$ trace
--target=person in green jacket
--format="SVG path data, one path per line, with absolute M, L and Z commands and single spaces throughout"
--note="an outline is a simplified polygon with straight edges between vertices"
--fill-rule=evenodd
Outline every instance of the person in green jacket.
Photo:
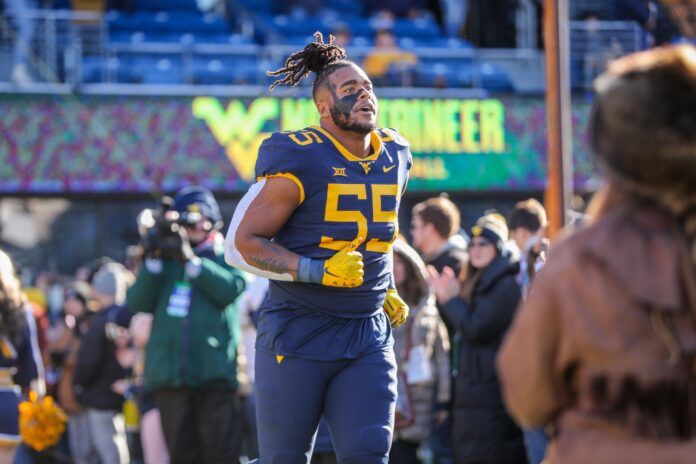
M 154 392 L 155 404 L 160 412 L 163 431 L 172 463 L 237 463 L 239 458 L 238 421 L 240 416 L 237 393 L 237 347 L 239 339 L 239 324 L 235 301 L 245 289 L 244 272 L 225 264 L 222 237 L 219 231 L 222 221 L 218 205 L 211 192 L 204 188 L 193 186 L 181 190 L 174 199 L 173 210 L 165 213 L 181 225 L 176 234 L 167 236 L 167 247 L 171 250 L 172 239 L 176 244 L 177 252 L 161 252 L 164 246 L 164 233 L 150 228 L 163 242 L 159 245 L 151 242 L 145 245 L 145 261 L 127 295 L 127 306 L 134 311 L 154 314 L 152 329 L 146 353 L 145 386 Z

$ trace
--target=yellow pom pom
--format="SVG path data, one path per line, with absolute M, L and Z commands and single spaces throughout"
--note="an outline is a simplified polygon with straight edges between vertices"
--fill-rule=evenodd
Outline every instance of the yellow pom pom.
M 19 422 L 20 435 L 25 443 L 32 448 L 38 451 L 42 451 L 58 443 L 62 434 L 65 430 L 65 425 L 68 418 L 64 411 L 54 402 L 53 398 L 47 396 L 40 399 L 37 393 L 32 391 L 29 396 L 29 401 L 20 402 L 19 409 L 20 414 Z

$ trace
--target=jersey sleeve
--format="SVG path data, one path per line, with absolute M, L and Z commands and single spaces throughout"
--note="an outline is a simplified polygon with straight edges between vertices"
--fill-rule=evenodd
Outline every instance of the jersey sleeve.
M 255 168 L 256 181 L 269 178 L 280 177 L 288 178 L 296 184 L 300 191 L 300 204 L 305 200 L 305 190 L 302 180 L 302 173 L 297 145 L 291 141 L 287 133 L 276 132 L 262 142 L 259 150 Z

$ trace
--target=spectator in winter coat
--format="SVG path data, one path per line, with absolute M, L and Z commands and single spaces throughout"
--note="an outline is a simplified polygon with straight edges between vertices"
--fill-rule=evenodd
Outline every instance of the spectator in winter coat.
M 498 361 L 504 395 L 511 414 L 524 426 L 546 426 L 555 431 L 547 458 L 550 463 L 693 463 L 696 452 L 696 378 L 693 367 L 696 354 L 696 112 L 696 49 L 692 45 L 654 50 L 629 56 L 612 64 L 608 72 L 597 80 L 592 137 L 593 149 L 609 180 L 590 205 L 591 223 L 555 246 L 537 278 L 502 347 Z
M 75 395 L 73 385 L 74 371 L 82 335 L 87 331 L 91 317 L 95 314 L 89 310 L 89 304 L 91 297 L 91 288 L 84 282 L 77 282 L 66 287 L 63 308 L 63 315 L 51 330 L 48 337 L 49 341 L 46 349 L 47 381 L 50 373 L 51 382 L 48 386 L 59 404 L 66 413 L 70 414 L 81 412 L 83 408 L 78 402 Z
M 504 250 L 504 244 L 509 236 L 504 217 L 494 213 L 481 217 L 472 229 L 472 238 L 470 244 L 470 260 L 461 284 L 451 269 L 447 268 L 440 274 L 433 268 L 429 267 L 431 284 L 441 305 L 443 315 L 456 330 L 453 352 L 453 378 L 454 384 L 453 413 L 453 444 L 455 460 L 458 464 L 475 463 L 526 463 L 525 450 L 521 431 L 507 414 L 500 394 L 498 377 L 495 370 L 495 358 L 500 344 L 511 322 L 522 294 L 515 278 L 519 268 Z
M 428 284 L 425 264 L 415 250 L 404 241 L 400 239 L 394 243 L 394 281 L 397 289 L 411 309 L 408 321 L 402 326 L 394 330 L 394 346 L 399 374 L 398 379 L 400 396 L 397 402 L 397 419 L 389 461 L 394 464 L 419 464 L 417 450 L 430 437 L 433 421 L 440 423 L 449 420 L 450 378 L 449 343 L 446 329 L 435 306 L 435 299 Z
M 103 265 L 92 277 L 92 296 L 100 308 L 92 318 L 86 333 L 82 336 L 75 366 L 73 381 L 75 394 L 79 403 L 85 408 L 83 412 L 72 415 L 70 419 L 73 423 L 70 430 L 75 432 L 70 438 L 73 457 L 78 464 L 91 463 L 96 459 L 105 464 L 124 464 L 129 462 L 129 456 L 122 412 L 123 396 L 112 389 L 113 384 L 127 375 L 116 358 L 116 340 L 118 330 L 125 331 L 130 319 L 130 312 L 123 306 L 127 284 L 126 269 L 120 264 L 112 262 Z

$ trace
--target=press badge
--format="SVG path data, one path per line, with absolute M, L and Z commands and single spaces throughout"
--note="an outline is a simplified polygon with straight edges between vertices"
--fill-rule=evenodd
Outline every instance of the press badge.
M 181 318 L 187 317 L 191 301 L 192 288 L 190 283 L 186 282 L 177 282 L 170 296 L 167 308 L 167 314 L 172 317 Z

